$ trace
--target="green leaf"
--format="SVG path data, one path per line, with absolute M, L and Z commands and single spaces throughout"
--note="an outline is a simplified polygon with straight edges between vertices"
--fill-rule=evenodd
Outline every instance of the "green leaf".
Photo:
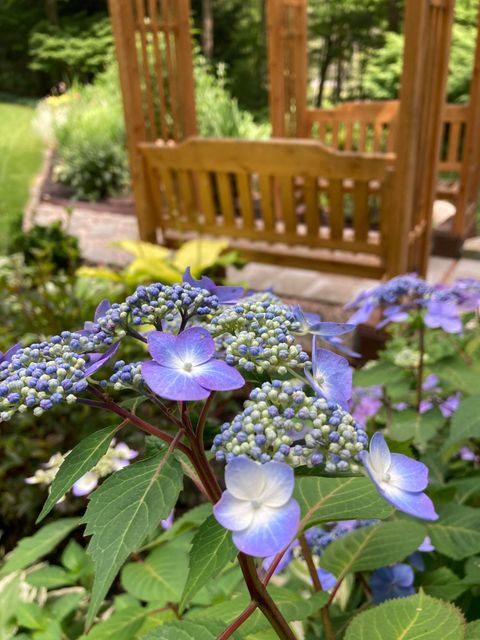
M 376 385 L 385 385 L 386 382 L 393 384 L 404 379 L 405 375 L 404 371 L 390 362 L 384 361 L 377 361 L 373 364 L 369 363 L 361 369 L 354 372 L 353 385 L 359 387 L 368 387 Z
M 212 505 L 208 503 L 205 503 L 191 509 L 179 518 L 174 520 L 173 525 L 153 540 L 144 545 L 141 550 L 147 550 L 164 543 L 191 529 L 198 528 L 212 512 Z
M 127 564 L 123 569 L 121 575 L 122 586 L 129 594 L 146 602 L 155 602 L 158 606 L 162 606 L 169 602 L 178 602 L 184 588 L 188 570 L 188 545 L 175 542 L 163 545 L 155 550 L 142 562 L 135 562 Z
M 321 557 L 320 565 L 335 575 L 338 579 L 342 579 L 346 574 L 358 571 L 377 569 L 404 559 L 418 548 L 424 539 L 426 534 L 425 527 L 413 521 L 402 520 L 367 526 L 349 533 L 343 537 L 336 540 L 327 547 Z
M 463 581 L 466 584 L 471 585 L 480 586 L 480 556 L 471 556 L 467 561 L 465 565 L 465 577 Z
M 164 519 L 168 516 L 175 504 L 182 486 L 182 470 L 174 456 L 168 456 L 163 451 L 155 456 L 122 469 L 111 476 L 92 494 L 84 519 L 87 524 L 85 535 L 93 535 L 87 551 L 95 563 L 95 577 L 87 620 L 87 624 L 91 624 L 92 620 L 118 571 L 133 550 L 138 548 L 147 535 Z
M 450 569 L 446 567 L 441 567 L 433 571 L 422 574 L 421 579 L 421 585 L 423 589 L 428 595 L 445 600 L 454 600 L 459 597 L 462 593 L 468 589 L 468 585 L 462 583 L 459 577 Z
M 390 426 L 390 434 L 393 439 L 402 442 L 411 440 L 416 444 L 424 444 L 434 437 L 438 431 L 445 423 L 445 419 L 437 408 L 422 414 L 417 414 L 416 411 L 410 409 L 400 412 L 393 412 L 392 422 Z
M 379 606 L 357 615 L 350 624 L 345 635 L 345 640 L 420 640 L 464 640 L 465 628 L 463 617 L 455 607 L 447 603 L 430 597 L 422 592 L 416 595 L 389 601 Z
M 106 453 L 115 433 L 118 429 L 118 426 L 110 427 L 92 433 L 78 444 L 65 459 L 58 471 L 53 481 L 49 495 L 37 520 L 37 522 L 42 520 L 73 485 L 78 480 L 86 473 L 91 470 Z
M 6 562 L 0 571 L 0 577 L 14 571 L 21 570 L 32 564 L 50 552 L 75 528 L 79 525 L 80 521 L 78 518 L 66 518 L 57 520 L 45 526 L 32 536 L 22 539 L 17 546 L 6 558 Z
M 267 589 L 287 621 L 303 620 L 318 611 L 328 601 L 329 593 L 317 592 L 306 600 L 303 595 L 287 589 L 272 586 Z M 247 607 L 250 601 L 248 594 L 242 593 L 241 595 L 235 596 L 228 600 L 204 609 L 194 609 L 188 615 L 188 619 L 203 620 L 222 620 L 226 625 L 230 623 Z M 269 623 L 258 609 L 241 627 L 241 638 L 245 638 L 247 635 L 270 628 Z
M 195 622 L 188 620 L 183 620 L 165 624 L 157 628 L 142 636 L 140 640 L 216 640 L 217 636 L 225 629 L 225 625 L 217 621 L 210 621 L 208 623 Z
M 467 626 L 467 632 L 465 640 L 480 640 L 480 620 L 475 620 L 477 621 L 470 622 Z
M 141 627 L 149 610 L 139 607 L 129 607 L 116 612 L 109 618 L 105 621 L 92 627 L 87 636 L 88 640 L 131 640 Z
M 70 585 L 75 582 L 75 577 L 73 577 L 61 567 L 55 566 L 46 566 L 38 569 L 29 574 L 26 580 L 31 586 L 38 587 L 44 587 L 48 589 L 52 589 Z
M 32 602 L 22 602 L 17 605 L 16 614 L 18 625 L 33 630 L 41 630 L 46 628 L 50 620 L 49 616 L 44 611 L 40 606 Z
M 180 603 L 181 611 L 192 596 L 213 577 L 218 576 L 226 565 L 234 560 L 238 552 L 232 541 L 230 532 L 219 525 L 213 515 L 206 519 L 194 536 L 189 556 L 189 571 L 187 580 Z
M 444 452 L 452 445 L 467 440 L 471 438 L 480 436 L 480 395 L 476 395 L 461 400 L 459 407 L 451 419 L 450 433 L 443 447 Z M 478 373 L 477 375 L 477 390 L 478 388 Z
M 9 638 L 13 637 L 15 629 L 14 617 L 17 605 L 20 600 L 21 594 L 21 578 L 19 574 L 10 574 L 1 581 L 0 596 L 0 638 Z
M 393 513 L 393 507 L 378 495 L 372 482 L 365 478 L 346 478 L 302 477 L 296 481 L 295 497 L 300 504 L 302 515 L 301 527 L 311 526 L 317 522 L 347 519 L 384 519 Z
M 77 609 L 80 602 L 85 597 L 85 591 L 79 587 L 79 590 L 72 593 L 68 593 L 57 598 L 50 603 L 48 607 L 49 611 L 55 619 L 61 622 L 73 612 Z
M 440 553 L 457 560 L 480 553 L 480 510 L 461 505 L 451 504 L 443 505 L 439 503 L 438 508 L 439 520 L 428 524 L 428 530 L 432 543 Z
M 449 482 L 447 486 L 449 488 L 453 487 L 456 491 L 456 495 L 457 501 L 461 504 L 465 504 L 472 500 L 474 500 L 480 497 L 480 475 L 476 475 L 471 477 L 456 479 Z
M 94 573 L 93 563 L 90 557 L 86 552 L 86 551 L 79 543 L 72 539 L 68 543 L 63 552 L 61 557 L 62 565 L 72 573 L 79 577 L 88 576 Z
M 435 367 L 435 373 L 451 386 L 452 390 L 460 391 L 467 395 L 473 395 L 478 393 L 478 387 L 479 371 L 456 356 L 445 359 L 437 363 Z

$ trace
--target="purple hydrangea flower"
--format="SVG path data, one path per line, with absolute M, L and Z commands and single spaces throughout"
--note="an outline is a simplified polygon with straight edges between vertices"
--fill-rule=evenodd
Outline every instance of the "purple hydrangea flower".
M 426 326 L 433 329 L 436 328 L 440 328 L 447 333 L 460 333 L 462 330 L 462 323 L 459 314 L 458 306 L 452 301 L 439 301 L 432 299 L 426 303 L 427 311 L 424 320 Z
M 146 383 L 152 391 L 161 397 L 172 400 L 191 401 L 205 399 L 214 389 L 223 391 L 237 389 L 243 386 L 245 381 L 238 371 L 221 360 L 214 358 L 215 348 L 215 343 L 207 330 L 197 327 L 191 327 L 177 336 L 168 333 L 153 331 L 148 334 L 148 350 L 154 360 L 143 363 L 142 368 L 142 374 Z
M 348 404 L 351 396 L 352 386 L 352 369 L 346 359 L 325 349 L 317 348 L 314 335 L 312 350 L 312 371 L 305 369 L 305 374 L 311 385 L 318 395 L 329 401 L 339 405 L 345 409 L 348 409 Z
M 244 288 L 236 286 L 228 286 L 216 285 L 208 276 L 203 276 L 197 281 L 191 274 L 190 267 L 187 267 L 183 276 L 183 281 L 193 286 L 209 291 L 211 294 L 216 296 L 221 304 L 235 304 L 244 293 Z
M 451 417 L 457 410 L 459 406 L 460 402 L 461 394 L 458 392 L 446 398 L 444 402 L 439 405 L 439 409 L 444 417 Z
M 318 314 L 312 313 L 304 312 L 299 305 L 294 305 L 290 308 L 299 327 L 293 332 L 299 335 L 304 335 L 311 334 L 320 336 L 324 338 L 339 336 L 349 332 L 355 329 L 355 325 L 345 323 L 323 322 Z
M 399 563 L 389 567 L 384 567 L 373 572 L 370 577 L 370 585 L 372 589 L 372 595 L 374 603 L 379 604 L 389 599 L 413 595 L 415 591 L 413 586 L 414 578 L 413 568 L 406 564 Z
M 4 353 L 0 351 L 0 363 L 6 363 L 10 362 L 11 359 L 22 347 L 21 343 L 18 343 L 11 347 Z
M 462 447 L 459 452 L 459 456 L 461 460 L 466 461 L 475 461 L 477 460 L 477 456 L 473 450 L 468 447 Z
M 277 553 L 288 545 L 297 532 L 300 519 L 300 509 L 298 503 L 292 497 L 294 486 L 294 473 L 291 467 L 283 463 L 272 461 L 262 465 L 245 457 L 234 458 L 226 467 L 225 472 L 226 490 L 219 501 L 214 507 L 214 516 L 221 525 L 233 532 L 232 538 L 236 547 L 246 554 L 258 557 L 267 557 Z
M 318 570 L 318 575 L 323 592 L 324 591 L 328 591 L 332 589 L 336 584 L 337 580 L 335 576 L 330 572 L 320 567 Z
M 366 469 L 379 494 L 399 510 L 421 519 L 430 520 L 438 519 L 432 500 L 423 492 L 428 484 L 428 468 L 422 463 L 402 454 L 391 453 L 383 436 L 380 432 L 376 432 L 370 442 L 369 452 L 363 451 L 359 453 L 359 457 Z
M 103 317 L 111 306 L 111 302 L 107 299 L 103 299 L 96 308 L 94 316 L 94 321 L 86 321 L 84 324 L 84 329 L 78 332 L 79 333 L 84 335 L 95 332 L 99 328 L 96 324 L 101 317 Z
M 377 414 L 382 405 L 382 398 L 383 392 L 381 386 L 377 385 L 373 386 L 364 388 L 359 387 L 355 387 L 353 391 L 354 396 L 353 407 L 351 414 L 355 420 L 364 426 L 369 418 Z
M 104 353 L 97 353 L 89 354 L 89 365 L 85 371 L 85 377 L 91 376 L 102 367 L 110 360 L 114 357 L 118 350 L 120 346 L 120 342 L 117 342 L 109 347 Z

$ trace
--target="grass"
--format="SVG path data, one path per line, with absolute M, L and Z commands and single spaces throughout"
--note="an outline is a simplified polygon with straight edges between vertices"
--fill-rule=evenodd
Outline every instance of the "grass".
M 34 133 L 31 125 L 34 112 L 34 105 L 28 103 L 8 101 L 2 97 L 0 101 L 0 254 L 6 251 L 12 235 L 20 226 L 24 208 L 28 200 L 32 181 L 41 167 L 42 157 L 42 143 Z

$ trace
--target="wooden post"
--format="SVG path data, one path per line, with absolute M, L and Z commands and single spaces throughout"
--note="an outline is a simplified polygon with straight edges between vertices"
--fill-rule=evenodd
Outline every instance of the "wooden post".
M 273 137 L 282 137 L 293 134 L 299 137 L 304 135 L 307 104 L 307 0 L 267 0 L 267 32 L 268 54 L 269 88 L 269 100 Z M 294 118 L 294 126 L 287 127 L 287 123 Z
M 139 79 L 140 78 L 137 54 L 134 17 L 131 0 L 108 0 L 117 57 L 124 112 L 131 179 L 140 236 L 143 241 L 156 242 L 156 218 L 155 213 L 149 205 L 145 187 L 145 179 L 142 161 L 138 148 L 138 144 L 147 140 L 142 96 Z
M 392 276 L 410 270 L 416 270 L 425 275 L 430 248 L 431 220 L 439 158 L 442 116 L 445 94 L 454 0 L 407 0 L 405 11 L 405 39 L 399 115 L 398 114 L 394 206 L 387 241 L 386 258 L 388 275 Z
M 479 6 L 477 26 L 477 38 L 474 62 L 470 87 L 470 93 L 464 143 L 465 148 L 460 176 L 460 187 L 455 218 L 453 223 L 452 232 L 454 236 L 464 238 L 474 229 L 476 208 L 480 186 L 480 8 Z
M 193 63 L 192 44 L 190 22 L 190 0 L 175 0 L 173 5 L 176 13 L 177 28 L 175 34 L 177 69 L 181 110 L 182 126 L 183 138 L 196 135 L 197 131 L 195 94 L 195 87 L 193 69 Z

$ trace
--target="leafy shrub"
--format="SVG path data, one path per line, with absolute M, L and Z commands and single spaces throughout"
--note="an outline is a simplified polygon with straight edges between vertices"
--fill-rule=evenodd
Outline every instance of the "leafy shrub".
M 77 79 L 83 82 L 92 80 L 95 75 L 103 70 L 113 50 L 113 38 L 109 18 L 101 14 L 90 15 L 80 14 L 62 20 L 59 26 L 46 23 L 39 25 L 30 37 L 29 50 L 31 61 L 29 67 L 35 71 L 39 71 L 67 82 Z

